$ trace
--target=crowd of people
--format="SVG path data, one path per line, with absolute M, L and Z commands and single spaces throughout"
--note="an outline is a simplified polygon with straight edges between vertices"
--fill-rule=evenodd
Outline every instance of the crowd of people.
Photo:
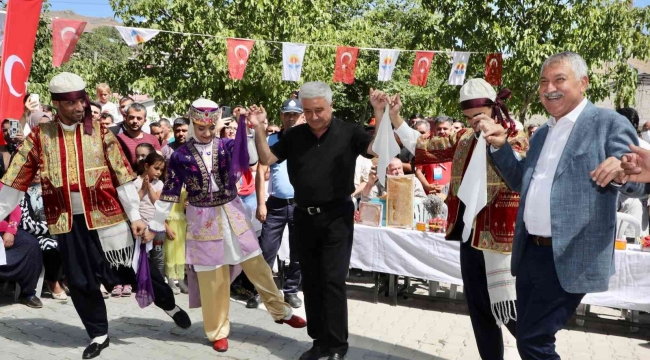
M 91 340 L 82 357 L 95 358 L 109 343 L 105 298 L 135 296 L 142 307 L 155 302 L 181 329 L 191 326 L 190 318 L 175 302 L 174 295 L 188 294 L 191 307 L 202 307 L 205 333 L 216 351 L 228 351 L 230 295 L 242 296 L 250 309 L 263 303 L 275 322 L 306 330 L 315 343 L 300 359 L 343 359 L 348 349 L 346 279 L 350 264 L 355 213 L 361 203 L 386 195 L 373 146 L 382 121 L 390 121 L 400 152 L 387 162 L 386 176 L 413 175 L 413 197 L 422 201 L 433 198 L 446 201 L 447 239 L 461 241 L 460 264 L 468 308 L 481 358 L 503 359 L 502 324 L 515 336 L 523 359 L 557 359 L 553 336 L 570 318 L 586 292 L 606 291 L 611 268 L 616 210 L 638 216 L 647 234 L 648 212 L 646 189 L 641 183 L 650 169 L 650 157 L 634 146 L 647 133 L 641 131 L 637 112 L 628 108 L 614 112 L 597 108 L 584 97 L 588 84 L 585 61 L 575 53 L 559 53 L 545 60 L 540 77 L 540 100 L 551 116 L 546 124 L 524 127 L 511 119 L 505 104 L 511 93 L 506 88 L 497 92 L 484 79 L 470 79 L 460 88 L 459 105 L 465 119 L 415 114 L 403 121 L 400 96 L 371 89 L 369 99 L 375 116 L 365 127 L 332 116 L 332 90 L 323 82 L 307 82 L 277 109 L 279 125 L 271 124 L 263 106 L 223 105 L 203 98 L 194 101 L 184 116 L 149 123 L 146 107 L 127 96 L 114 103 L 109 85 L 97 84 L 95 101 L 89 101 L 82 78 L 70 73 L 58 74 L 50 83 L 53 106 L 40 105 L 27 94 L 23 118 L 3 120 L 4 145 L 1 149 L 0 227 L 7 260 L 0 268 L 0 280 L 16 282 L 21 304 L 35 308 L 43 307 L 35 286 L 43 269 L 46 292 L 55 300 L 71 298 Z M 287 227 L 290 255 L 280 290 L 275 284 L 272 272 Z M 134 258 L 140 247 L 148 253 L 149 279 L 143 281 Z M 303 289 L 307 321 L 292 313 L 304 303 L 296 294 Z M 473 186 L 481 176 L 487 180 L 484 188 Z M 571 211 L 577 206 L 590 212 Z

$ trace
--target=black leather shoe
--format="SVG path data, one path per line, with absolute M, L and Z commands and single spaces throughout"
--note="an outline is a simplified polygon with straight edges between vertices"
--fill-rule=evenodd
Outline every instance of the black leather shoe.
M 85 359 L 91 359 L 96 357 L 100 355 L 102 350 L 108 347 L 109 345 L 110 340 L 107 336 L 107 339 L 101 344 L 96 343 L 92 343 L 84 350 L 82 358 Z
M 311 349 L 304 353 L 300 356 L 299 360 L 316 360 L 330 356 L 330 352 L 326 350 L 316 346 L 313 346 Z
M 246 308 L 253 309 L 258 308 L 261 302 L 261 299 L 259 294 L 256 294 L 247 301 Z
M 19 302 L 22 304 L 27 306 L 31 308 L 42 308 L 43 306 L 42 302 L 41 301 L 38 297 L 34 295 L 28 296 L 22 296 L 22 294 L 19 298 Z
M 289 304 L 292 308 L 299 308 L 301 307 L 303 303 L 301 299 L 296 295 L 298 294 L 285 294 L 284 297 L 284 301 Z
M 334 353 L 335 354 L 331 354 L 328 358 L 328 360 L 345 360 L 346 358 L 346 356 L 342 354 Z
M 179 310 L 172 318 L 177 326 L 178 326 L 183 329 L 186 329 L 190 327 L 192 323 L 188 315 L 184 310 L 177 306 Z

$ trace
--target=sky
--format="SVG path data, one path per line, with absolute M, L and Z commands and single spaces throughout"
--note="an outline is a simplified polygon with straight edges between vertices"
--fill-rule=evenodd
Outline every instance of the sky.
M 112 17 L 114 14 L 107 0 L 50 0 L 50 3 L 53 10 L 72 10 L 76 13 L 87 16 L 102 17 Z M 650 0 L 635 0 L 635 5 L 643 7 L 650 5 Z

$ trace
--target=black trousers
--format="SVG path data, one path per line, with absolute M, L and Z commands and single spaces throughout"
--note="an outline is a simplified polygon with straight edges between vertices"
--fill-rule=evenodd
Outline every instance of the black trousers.
M 56 249 L 49 249 L 42 252 L 43 261 L 43 265 L 45 269 L 44 279 L 49 282 L 58 282 L 62 280 L 63 276 L 63 271 L 62 260 L 61 255 L 57 247 Z
M 115 285 L 120 283 L 111 268 L 103 252 L 97 232 L 88 229 L 83 215 L 73 215 L 73 227 L 69 233 L 59 235 L 58 240 L 59 250 L 63 259 L 63 265 L 74 306 L 81 319 L 90 339 L 108 334 L 108 324 L 106 306 L 100 290 L 100 283 L 104 284 L 109 291 Z M 175 301 L 173 293 L 156 267 L 150 262 L 150 267 L 156 306 L 167 311 L 175 309 Z M 132 269 L 130 269 L 129 282 L 135 285 L 137 281 Z
M 501 328 L 497 326 L 496 321 L 492 313 L 490 300 L 487 286 L 487 282 L 483 252 L 472 247 L 469 241 L 465 242 L 461 242 L 460 255 L 461 270 L 465 295 L 467 303 L 474 334 L 481 359 L 486 360 L 502 360 L 504 356 L 504 351 L 503 338 Z M 511 334 L 515 335 L 517 323 L 513 321 L 509 321 L 506 325 Z
M 19 229 L 14 237 L 14 245 L 6 250 L 6 264 L 0 267 L 0 279 L 10 281 L 14 281 L 21 286 L 21 296 L 30 296 L 35 295 L 39 276 L 43 266 L 42 253 L 37 239 L 22 229 Z M 0 239 L 0 246 L 4 246 L 1 238 Z M 4 233 L 0 233 L 1 237 Z
M 516 281 L 516 286 L 518 303 L 517 308 L 518 319 L 517 334 L 517 345 L 520 356 L 524 360 L 559 360 L 560 357 L 555 350 L 555 334 L 565 326 L 575 312 L 585 294 L 568 293 L 561 287 L 555 267 L 552 247 L 541 247 L 528 243 L 523 256 Z
M 298 251 L 294 233 L 294 215 L 295 204 L 288 205 L 287 200 L 270 197 L 267 201 L 267 216 L 262 228 L 262 232 L 260 240 L 260 244 L 265 260 L 272 269 L 280 248 L 284 229 L 288 224 L 289 232 L 290 263 L 285 275 L 283 290 L 284 294 L 296 294 L 301 281 L 301 276 Z
M 294 214 L 295 227 L 294 229 L 299 251 L 299 258 L 303 282 L 308 335 L 314 340 L 314 346 L 318 346 L 340 354 L 346 354 L 348 347 L 348 315 L 346 289 L 346 279 L 350 261 L 353 239 L 354 206 L 351 199 L 339 206 L 323 213 L 315 215 L 310 215 L 296 207 Z

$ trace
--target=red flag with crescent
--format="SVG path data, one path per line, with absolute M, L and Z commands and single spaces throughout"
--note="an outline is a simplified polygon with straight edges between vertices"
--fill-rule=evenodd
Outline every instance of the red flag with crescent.
M 493 53 L 487 55 L 486 59 L 485 80 L 489 83 L 494 86 L 500 86 L 502 83 L 502 66 L 503 62 L 501 53 Z
M 410 81 L 411 84 L 422 87 L 426 86 L 427 81 L 432 61 L 435 53 L 426 51 L 417 51 Z
M 352 84 L 354 81 L 357 58 L 359 49 L 355 47 L 337 46 L 335 69 L 334 71 L 333 82 L 342 82 L 348 84 Z
M 4 38 L 4 44 L 2 52 L 2 64 L 0 72 L 2 79 L 0 87 L 0 119 L 13 118 L 18 120 L 22 117 L 24 109 L 24 97 L 27 93 L 27 82 L 29 78 L 36 36 L 42 5 L 42 0 L 8 1 Z M 0 145 L 4 145 L 4 139 L 0 136 Z
M 52 31 L 53 39 L 52 44 L 53 48 L 52 50 L 53 56 L 52 61 L 54 67 L 59 67 L 63 64 L 69 61 L 70 58 L 75 49 L 76 45 L 84 30 L 87 22 L 75 20 L 61 19 L 57 18 L 52 20 Z
M 229 74 L 231 79 L 238 80 L 242 80 L 246 68 L 249 57 L 255 42 L 254 40 L 248 40 L 229 38 L 227 40 L 227 51 Z

